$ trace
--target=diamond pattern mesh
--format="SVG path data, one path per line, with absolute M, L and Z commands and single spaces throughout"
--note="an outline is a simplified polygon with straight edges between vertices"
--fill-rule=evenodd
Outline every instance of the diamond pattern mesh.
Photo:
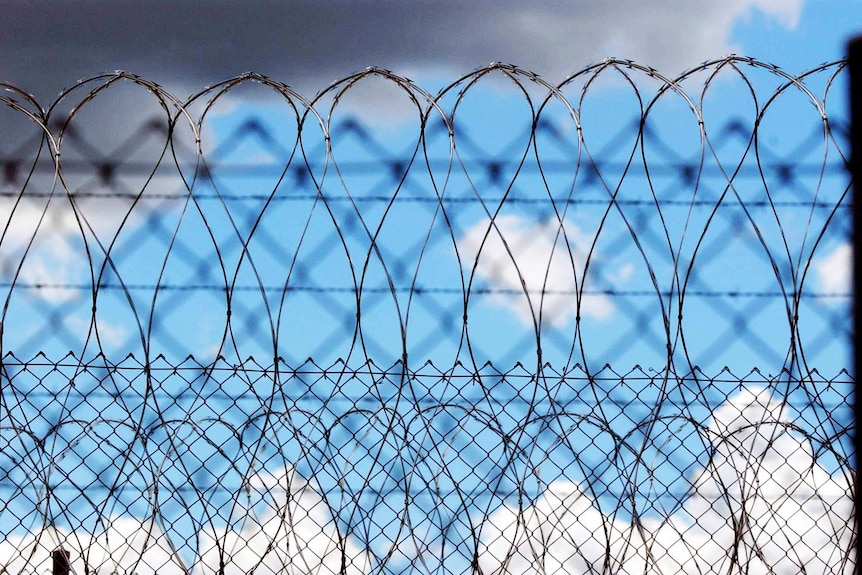
M 826 65 L 797 77 L 750 59 L 729 57 L 671 79 L 631 62 L 611 61 L 580 71 L 556 87 L 510 65 L 479 69 L 433 95 L 388 71 L 368 69 L 309 99 L 257 73 L 234 78 L 181 102 L 148 80 L 123 73 L 88 79 L 62 95 L 47 111 L 11 85 L 1 98 L 0 295 L 3 299 L 0 424 L 0 564 L 6 573 L 851 573 L 855 568 L 854 502 L 850 264 L 851 205 L 846 122 L 841 106 L 844 64 Z

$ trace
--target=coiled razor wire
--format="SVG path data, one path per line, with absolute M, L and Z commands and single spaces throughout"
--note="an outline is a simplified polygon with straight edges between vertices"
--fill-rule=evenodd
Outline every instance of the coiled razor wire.
M 671 78 L 633 62 L 609 59 L 553 85 L 513 65 L 493 64 L 464 76 L 434 95 L 392 72 L 372 68 L 345 78 L 311 99 L 264 75 L 247 73 L 180 100 L 149 80 L 119 71 L 81 81 L 46 108 L 17 87 L 2 84 L 0 287 L 2 298 L 0 429 L 0 564 L 4 573 L 853 573 L 855 566 L 852 378 L 850 368 L 850 188 L 842 61 L 794 75 L 755 60 L 729 56 Z

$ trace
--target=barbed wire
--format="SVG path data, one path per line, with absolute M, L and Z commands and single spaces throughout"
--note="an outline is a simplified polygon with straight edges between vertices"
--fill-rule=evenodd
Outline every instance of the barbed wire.
M 0 83 L 0 294 L 4 300 L 0 336 L 0 573 L 156 573 L 853 573 L 855 566 L 854 376 L 850 375 L 850 188 L 847 122 L 833 92 L 847 82 L 843 61 L 794 75 L 750 58 L 728 57 L 671 78 L 627 60 L 609 60 L 577 72 L 556 86 L 512 65 L 491 63 L 432 94 L 393 72 L 372 68 L 340 80 L 311 99 L 260 73 L 243 74 L 181 100 L 148 80 L 122 71 L 82 80 L 45 107 L 17 87 Z M 350 101 L 370 86 L 372 101 Z

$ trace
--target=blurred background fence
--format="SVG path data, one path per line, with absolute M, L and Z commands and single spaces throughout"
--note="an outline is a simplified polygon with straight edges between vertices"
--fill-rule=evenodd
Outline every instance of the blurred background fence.
M 75 573 L 682 573 L 851 573 L 855 566 L 850 267 L 851 206 L 844 64 L 829 64 L 796 77 L 754 60 L 728 57 L 670 79 L 632 62 L 612 60 L 580 71 L 555 87 L 512 65 L 492 64 L 430 94 L 403 77 L 373 68 L 340 81 L 311 100 L 260 74 L 244 74 L 181 101 L 148 80 L 119 72 L 82 81 L 46 108 L 11 85 L 0 98 L 2 370 L 0 405 L 0 562 L 5 573 L 52 572 L 52 551 L 63 549 Z

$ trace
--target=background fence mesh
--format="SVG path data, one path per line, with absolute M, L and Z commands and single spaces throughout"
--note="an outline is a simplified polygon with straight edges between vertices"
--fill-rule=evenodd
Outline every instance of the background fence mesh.
M 851 205 L 844 63 L 829 64 L 796 77 L 754 60 L 729 57 L 672 78 L 627 61 L 609 61 L 580 71 L 555 87 L 513 66 L 494 64 L 430 94 L 406 79 L 374 68 L 342 80 L 310 101 L 277 81 L 247 73 L 181 101 L 146 79 L 119 72 L 82 81 L 45 108 L 11 85 L 0 99 L 2 362 L 0 409 L 0 569 L 4 573 L 360 573 L 852 573 L 855 565 L 850 263 Z

